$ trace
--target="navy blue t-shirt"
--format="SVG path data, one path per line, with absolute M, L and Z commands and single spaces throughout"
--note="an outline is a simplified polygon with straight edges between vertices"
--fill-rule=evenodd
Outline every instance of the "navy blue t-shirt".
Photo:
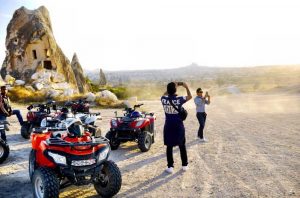
M 173 104 L 179 109 L 180 109 L 182 105 L 186 102 L 186 97 L 184 96 L 178 96 L 180 97 L 175 96 L 163 96 L 162 95 L 161 100 L 164 110 L 166 118 L 166 120 L 172 120 L 177 119 L 181 120 L 177 110 L 170 104 L 169 97 L 172 101 Z
M 161 102 L 163 106 L 165 114 L 165 119 L 166 117 L 164 128 L 164 144 L 168 146 L 173 146 L 180 145 L 184 144 L 185 140 L 185 129 L 182 121 L 177 110 L 170 104 L 169 97 L 177 108 L 180 109 L 182 105 L 186 102 L 186 97 L 184 96 L 180 96 L 178 97 L 174 95 L 175 96 L 162 96 L 161 98 Z

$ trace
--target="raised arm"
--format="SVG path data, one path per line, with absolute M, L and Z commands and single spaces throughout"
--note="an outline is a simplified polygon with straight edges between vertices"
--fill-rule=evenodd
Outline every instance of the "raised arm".
M 187 92 L 186 101 L 189 101 L 192 97 L 192 96 L 187 84 L 185 83 L 183 83 L 182 87 L 183 85 L 184 89 L 185 87 Z
M 210 95 L 208 95 L 208 91 L 207 93 L 206 91 L 205 98 L 207 98 L 207 100 L 205 100 L 205 104 L 209 105 L 210 103 Z

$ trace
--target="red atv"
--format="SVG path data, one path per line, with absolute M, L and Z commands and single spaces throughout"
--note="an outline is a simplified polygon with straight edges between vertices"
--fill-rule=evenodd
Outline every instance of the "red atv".
M 89 102 L 86 101 L 82 99 L 80 99 L 76 101 L 70 101 L 66 103 L 66 106 L 70 106 L 71 108 L 72 113 L 76 114 L 77 113 L 89 113 L 89 109 L 90 105 Z
M 48 128 L 44 127 L 36 128 L 32 135 L 32 149 L 29 158 L 29 174 L 32 184 L 34 197 L 43 198 L 58 198 L 60 189 L 73 185 L 86 185 L 92 183 L 98 194 L 103 197 L 111 197 L 118 193 L 121 187 L 122 180 L 120 170 L 114 162 L 108 160 L 110 150 L 109 141 L 105 138 L 101 137 L 97 138 L 92 137 L 90 133 L 85 131 L 80 120 L 75 118 L 69 118 L 64 122 L 58 121 L 56 127 Z
M 49 102 L 48 102 L 45 104 L 30 105 L 27 107 L 28 111 L 27 116 L 27 121 L 24 121 L 24 123 L 21 128 L 21 134 L 23 138 L 28 139 L 30 138 L 30 135 L 35 127 L 40 127 L 41 122 L 44 118 L 49 116 L 51 113 L 51 105 L 55 110 L 55 106 L 53 101 Z
M 106 138 L 110 140 L 110 145 L 112 150 L 117 150 L 121 142 L 136 141 L 138 144 L 139 149 L 143 152 L 145 152 L 149 150 L 155 138 L 155 133 L 154 122 L 156 118 L 153 113 L 143 113 L 135 110 L 144 104 L 139 104 L 134 106 L 134 108 L 126 108 L 125 111 L 124 116 L 120 117 L 116 116 L 115 118 L 111 119 L 111 129 L 106 133 Z

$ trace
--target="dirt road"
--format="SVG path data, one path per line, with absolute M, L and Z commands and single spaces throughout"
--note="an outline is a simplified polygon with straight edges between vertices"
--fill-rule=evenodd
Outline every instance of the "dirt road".
M 141 153 L 135 143 L 125 143 L 117 150 L 111 152 L 111 159 L 117 163 L 122 173 L 122 188 L 116 197 L 247 197 L 300 197 L 300 96 L 274 95 L 236 95 L 236 96 L 212 98 L 212 104 L 207 108 L 208 118 L 205 133 L 209 143 L 200 143 L 196 137 L 198 123 L 195 117 L 194 106 L 192 100 L 185 105 L 189 112 L 188 118 L 185 122 L 189 163 L 189 170 L 185 172 L 181 171 L 181 164 L 178 147 L 174 150 L 175 170 L 173 174 L 165 174 L 166 163 L 165 148 L 163 144 L 162 133 L 164 118 L 162 107 L 158 101 L 146 101 L 144 109 L 154 111 L 157 117 L 156 128 L 157 133 L 156 142 L 148 153 Z M 0 197 L 32 197 L 31 186 L 28 175 L 28 157 L 30 149 L 30 142 L 21 138 L 19 131 L 19 127 L 15 118 L 9 118 L 12 124 L 11 129 L 7 134 L 11 150 L 8 160 L 0 166 Z M 60 197 L 97 197 L 96 192 L 91 185 L 81 187 L 70 187 L 61 191 Z M 109 118 L 114 116 L 114 109 L 100 110 L 104 120 L 100 121 L 103 131 L 107 131 L 109 127 Z

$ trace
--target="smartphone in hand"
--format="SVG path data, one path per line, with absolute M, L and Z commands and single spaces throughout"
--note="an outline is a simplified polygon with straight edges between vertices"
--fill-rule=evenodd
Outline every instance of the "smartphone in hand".
M 178 86 L 182 86 L 183 84 L 183 82 L 178 82 L 177 84 Z

